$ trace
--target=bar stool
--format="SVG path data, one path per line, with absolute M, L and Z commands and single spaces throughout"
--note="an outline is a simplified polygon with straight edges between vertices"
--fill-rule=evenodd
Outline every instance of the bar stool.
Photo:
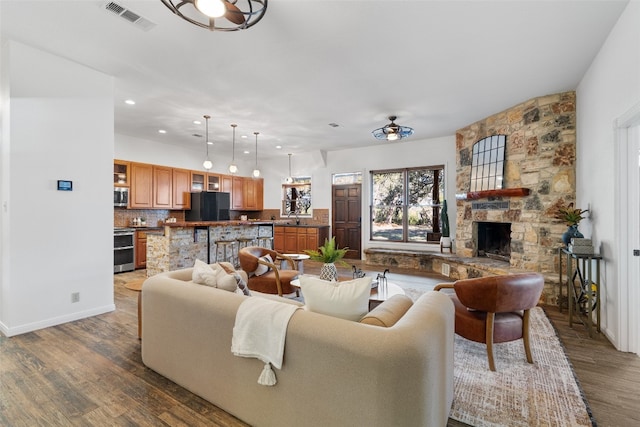
M 258 246 L 269 249 L 273 249 L 273 237 L 269 236 L 259 236 L 258 239 Z
M 254 242 L 256 239 L 252 237 L 242 237 L 237 239 L 238 243 L 238 250 L 245 247 L 254 246 Z
M 235 240 L 218 240 L 214 242 L 216 246 L 215 253 L 215 262 L 218 262 L 218 252 L 220 246 L 223 250 L 223 259 L 220 261 L 229 262 L 235 266 L 234 257 L 234 248 L 238 242 Z M 230 246 L 231 252 L 232 253 L 228 254 L 227 250 Z

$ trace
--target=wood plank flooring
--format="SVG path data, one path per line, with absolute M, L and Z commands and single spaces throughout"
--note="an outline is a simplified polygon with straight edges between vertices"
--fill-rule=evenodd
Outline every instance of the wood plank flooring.
M 243 422 L 145 367 L 140 358 L 140 342 L 137 338 L 137 293 L 125 288 L 124 283 L 145 277 L 143 271 L 114 275 L 116 311 L 86 319 L 9 338 L 0 335 L 0 426 L 246 426 Z M 556 307 L 545 307 L 559 333 L 599 426 L 621 426 L 640 425 L 640 417 L 636 411 L 640 406 L 640 357 L 616 351 L 602 335 L 590 340 L 581 324 L 569 329 L 566 314 L 561 314 Z M 393 279 L 412 287 L 433 285 L 447 279 L 437 275 L 395 269 Z M 305 273 L 318 273 L 320 264 L 305 261 Z M 385 267 L 373 268 L 348 260 L 368 271 L 382 271 Z M 465 424 L 450 420 L 447 426 L 461 426 Z

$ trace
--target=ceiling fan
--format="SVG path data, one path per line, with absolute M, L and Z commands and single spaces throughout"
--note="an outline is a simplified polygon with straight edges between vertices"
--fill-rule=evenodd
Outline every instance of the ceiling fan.
M 200 27 L 208 29 L 212 31 L 234 31 L 242 29 L 246 29 L 254 25 L 262 18 L 266 11 L 268 0 L 161 0 L 174 14 L 191 23 Z

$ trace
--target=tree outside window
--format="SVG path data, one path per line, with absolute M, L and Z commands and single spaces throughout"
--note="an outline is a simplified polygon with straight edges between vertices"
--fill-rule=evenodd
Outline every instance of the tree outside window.
M 444 171 L 443 166 L 426 167 L 396 170 L 376 171 L 371 172 L 372 203 L 371 208 L 371 240 L 378 240 L 404 242 L 439 242 L 440 232 L 439 212 L 441 207 L 440 202 L 444 196 Z

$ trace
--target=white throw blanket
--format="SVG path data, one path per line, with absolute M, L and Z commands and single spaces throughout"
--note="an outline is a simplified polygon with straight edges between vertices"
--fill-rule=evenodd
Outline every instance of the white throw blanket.
M 259 385 L 275 385 L 277 381 L 271 365 L 281 370 L 287 327 L 290 319 L 299 306 L 279 302 L 257 297 L 251 297 L 242 302 L 237 311 L 233 333 L 231 351 L 235 356 L 257 358 L 264 362 L 265 366 L 258 380 Z

